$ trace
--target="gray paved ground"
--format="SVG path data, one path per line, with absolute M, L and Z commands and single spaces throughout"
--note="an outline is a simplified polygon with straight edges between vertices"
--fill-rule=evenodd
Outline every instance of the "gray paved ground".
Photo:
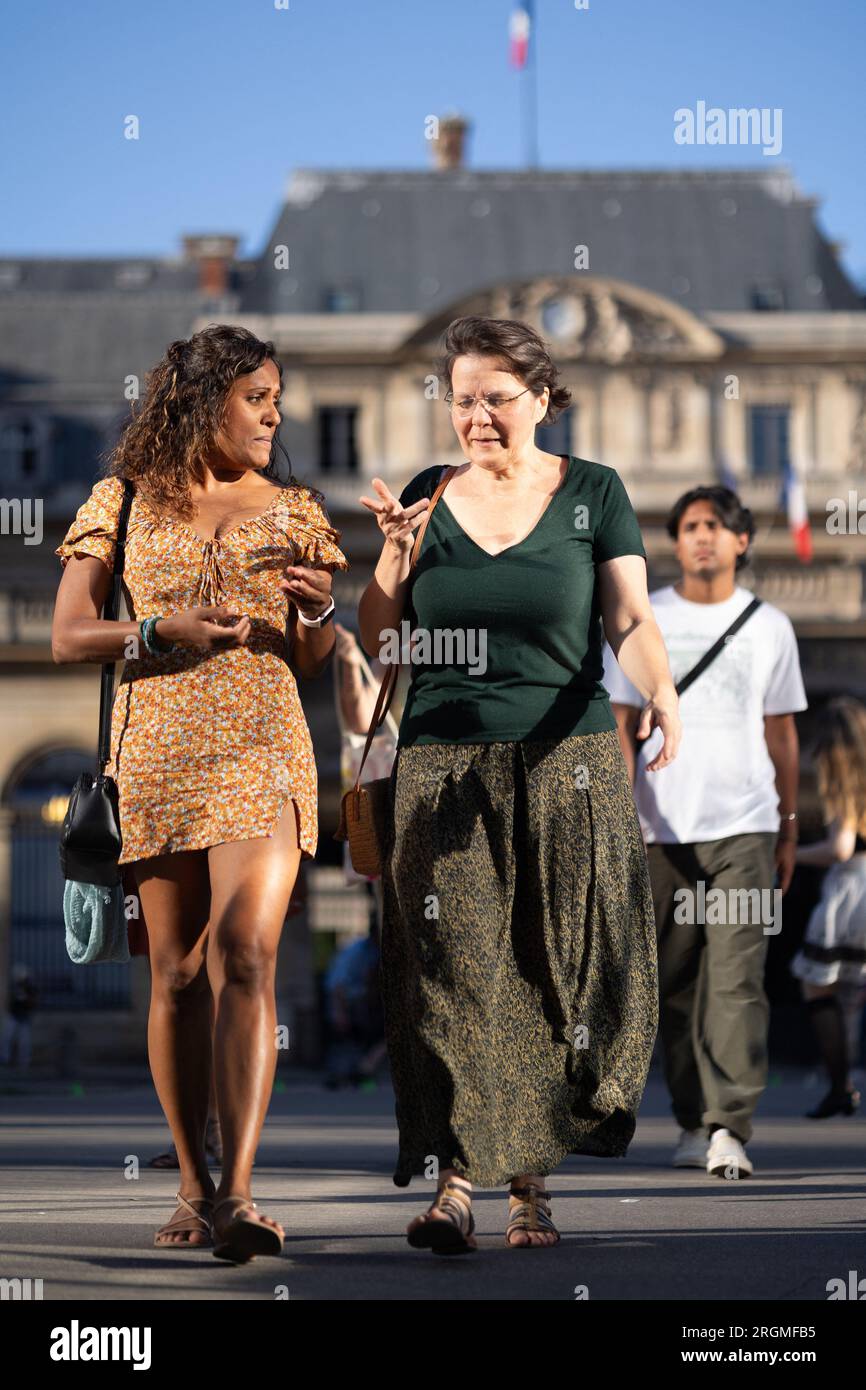
M 403 1238 L 404 1225 L 429 1202 L 431 1187 L 420 1179 L 400 1190 L 391 1181 L 395 1136 L 391 1090 L 325 1092 L 313 1077 L 288 1081 L 274 1095 L 259 1155 L 254 1192 L 261 1209 L 281 1220 L 288 1233 L 284 1256 L 240 1267 L 224 1266 L 208 1252 L 155 1250 L 151 1233 L 173 1210 L 174 1174 L 145 1168 L 134 1182 L 122 1175 L 128 1154 L 145 1159 L 164 1148 L 167 1137 L 153 1092 L 143 1077 L 112 1085 L 87 1083 L 80 1095 L 68 1085 L 34 1083 L 28 1094 L 0 1081 L 0 1276 L 42 1278 L 45 1299 L 273 1299 L 279 1285 L 300 1300 L 487 1299 L 573 1300 L 578 1284 L 594 1299 L 759 1300 L 826 1300 L 827 1279 L 866 1274 L 866 1120 L 861 1116 L 812 1123 L 799 1117 L 822 1093 L 800 1073 L 774 1074 L 762 1101 L 750 1150 L 757 1174 L 746 1182 L 728 1182 L 668 1166 L 676 1134 L 663 1085 L 655 1073 L 648 1086 L 632 1147 L 625 1160 L 568 1159 L 550 1181 L 563 1242 L 554 1250 L 508 1250 L 501 1244 L 506 1206 L 504 1192 L 477 1192 L 475 1207 L 481 1251 L 450 1261 L 410 1249 Z

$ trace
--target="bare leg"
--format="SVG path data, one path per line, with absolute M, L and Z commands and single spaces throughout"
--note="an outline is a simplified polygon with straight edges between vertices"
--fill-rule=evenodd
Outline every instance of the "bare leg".
M 206 958 L 216 1010 L 214 1045 L 216 1095 L 225 1156 L 216 1200 L 235 1194 L 249 1198 L 253 1163 L 271 1093 L 276 1062 L 275 964 L 278 945 L 301 857 L 294 804 L 289 800 L 272 837 L 220 844 L 208 850 L 211 881 L 211 937 Z M 252 1217 L 284 1233 L 280 1223 L 253 1212 Z M 231 1207 L 225 1207 L 228 1221 L 235 1215 Z M 216 1226 L 227 1224 L 217 1214 Z
M 163 855 L 135 862 L 134 870 L 149 933 L 151 974 L 151 1000 L 148 1023 L 148 1053 L 156 1091 L 169 1124 L 180 1167 L 179 1192 L 188 1199 L 213 1195 L 214 1185 L 207 1168 L 204 1140 L 211 1067 L 210 989 L 204 964 L 209 907 L 209 883 L 205 851 L 192 851 Z M 164 1243 L 201 1244 L 206 1238 L 202 1232 L 167 1234 Z

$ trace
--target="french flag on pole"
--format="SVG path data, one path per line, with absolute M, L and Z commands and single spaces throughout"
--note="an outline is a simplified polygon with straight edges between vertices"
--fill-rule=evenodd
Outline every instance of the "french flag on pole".
M 516 8 L 511 14 L 509 24 L 510 54 L 510 61 L 512 66 L 517 69 L 523 69 L 526 65 L 528 56 L 530 35 L 532 26 L 531 15 L 531 9 L 529 3 L 524 3 Z
M 786 459 L 783 466 L 782 499 L 787 512 L 789 527 L 794 543 L 797 556 L 801 562 L 808 563 L 812 560 L 813 552 L 812 539 L 804 488 L 801 480 L 795 472 L 790 459 Z

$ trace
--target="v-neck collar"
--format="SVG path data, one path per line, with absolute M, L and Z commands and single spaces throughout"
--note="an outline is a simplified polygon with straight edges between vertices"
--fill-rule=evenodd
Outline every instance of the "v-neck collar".
M 439 505 L 445 504 L 447 512 L 453 523 L 470 543 L 490 560 L 496 560 L 526 544 L 536 533 L 565 490 L 571 476 L 574 462 L 574 456 L 569 455 L 565 474 L 558 488 L 550 498 L 546 507 L 528 534 L 520 540 L 495 553 L 491 553 L 477 543 L 457 519 L 446 500 L 444 491 L 439 500 Z

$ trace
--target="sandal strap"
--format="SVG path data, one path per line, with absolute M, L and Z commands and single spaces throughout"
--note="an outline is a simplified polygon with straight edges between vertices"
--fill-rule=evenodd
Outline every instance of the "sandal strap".
M 509 1209 L 510 1217 L 506 1230 L 506 1242 L 512 1230 L 541 1231 L 553 1233 L 559 1238 L 559 1233 L 552 1219 L 548 1203 L 551 1194 L 533 1183 L 522 1187 L 512 1187 L 509 1194 Z
M 240 1194 L 230 1194 L 219 1201 L 214 1208 L 214 1215 L 223 1206 L 230 1202 L 241 1203 L 256 1210 L 258 1209 L 256 1203 L 251 1199 L 244 1197 Z
M 462 1234 L 472 1234 L 474 1230 L 474 1217 L 472 1211 L 470 1194 L 460 1185 L 450 1180 L 446 1180 L 438 1187 L 436 1197 L 431 1205 L 439 1209 L 455 1224 Z M 468 1227 L 464 1228 L 468 1217 Z
M 186 1208 L 187 1215 L 181 1210 L 177 1211 L 169 1222 L 159 1229 L 158 1235 L 170 1232 L 179 1233 L 199 1231 L 203 1229 L 206 1233 L 211 1233 L 212 1223 L 205 1214 L 196 1211 L 191 1202 L 201 1202 L 212 1205 L 213 1199 L 204 1197 L 188 1199 L 177 1192 L 176 1197 L 179 1208 Z

